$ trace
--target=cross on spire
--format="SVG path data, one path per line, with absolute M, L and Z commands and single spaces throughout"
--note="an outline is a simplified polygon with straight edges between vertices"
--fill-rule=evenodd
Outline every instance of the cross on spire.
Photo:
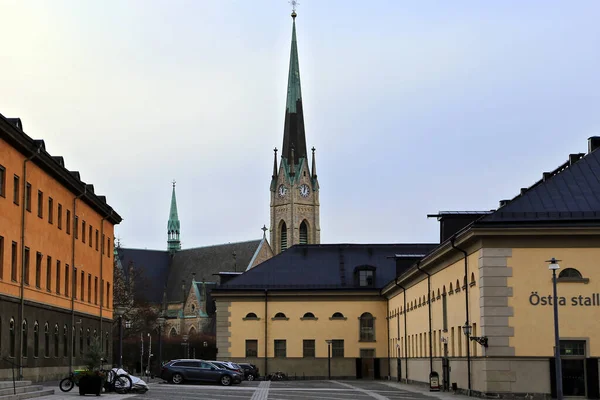
M 173 188 L 175 188 L 176 182 L 175 178 L 172 182 Z
M 266 238 L 266 230 L 267 232 L 268 228 L 266 228 L 266 225 L 262 225 L 264 226 L 260 229 L 263 231 L 263 238 Z

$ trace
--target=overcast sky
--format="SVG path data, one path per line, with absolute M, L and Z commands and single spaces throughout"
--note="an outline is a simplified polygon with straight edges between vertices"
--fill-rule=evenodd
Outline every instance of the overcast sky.
M 600 1 L 585 1 L 374 1 L 301 0 L 298 9 L 297 30 L 307 145 L 316 147 L 320 186 L 322 243 L 437 242 L 439 224 L 425 215 L 442 210 L 490 210 L 502 199 L 510 198 L 567 159 L 569 153 L 585 152 L 587 137 L 600 133 Z M 67 168 L 79 171 L 124 219 L 117 231 L 126 247 L 165 249 L 172 178 L 176 179 L 183 248 L 261 238 L 263 224 L 268 225 L 273 147 L 281 148 L 291 33 L 290 7 L 286 0 L 50 1 L 0 0 L 0 113 L 8 117 L 20 117 L 29 136 L 44 139 L 49 153 L 64 156 Z

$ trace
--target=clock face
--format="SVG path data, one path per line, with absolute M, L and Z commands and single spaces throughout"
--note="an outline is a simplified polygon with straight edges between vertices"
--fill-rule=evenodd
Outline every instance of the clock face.
M 308 196 L 310 192 L 309 186 L 305 184 L 303 184 L 299 187 L 300 195 L 303 197 L 308 197 Z
M 285 196 L 287 192 L 287 188 L 282 184 L 281 184 L 278 189 L 278 193 L 279 197 L 283 197 Z

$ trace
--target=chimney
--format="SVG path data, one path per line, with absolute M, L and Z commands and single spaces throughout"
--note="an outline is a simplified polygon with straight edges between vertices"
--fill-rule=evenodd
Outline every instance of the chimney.
M 581 153 L 577 154 L 570 154 L 569 157 L 569 165 L 571 166 L 575 163 L 585 155 L 584 153 Z
M 504 200 L 500 200 L 499 202 L 499 206 L 500 208 L 506 205 L 511 200 L 505 199 Z
M 550 172 L 544 172 L 543 175 L 543 181 L 545 181 L 549 179 L 552 175 Z
M 600 147 L 600 136 L 593 136 L 588 138 L 588 154 L 594 151 Z
M 521 188 L 520 190 L 520 194 L 521 196 L 525 194 L 528 190 L 528 188 Z

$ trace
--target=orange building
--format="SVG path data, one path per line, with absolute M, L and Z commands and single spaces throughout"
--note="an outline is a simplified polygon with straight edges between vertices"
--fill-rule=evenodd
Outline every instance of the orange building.
M 99 337 L 108 357 L 111 346 L 113 259 L 113 227 L 123 219 L 107 204 L 105 197 L 94 193 L 94 186 L 81 181 L 79 172 L 66 170 L 63 158 L 47 154 L 43 140 L 34 140 L 24 133 L 20 119 L 9 119 L 0 115 L 0 361 L 0 379 L 10 377 L 12 364 L 21 367 L 23 378 L 35 381 L 53 379 L 66 376 L 70 370 L 83 365 L 83 355 L 94 337 Z

